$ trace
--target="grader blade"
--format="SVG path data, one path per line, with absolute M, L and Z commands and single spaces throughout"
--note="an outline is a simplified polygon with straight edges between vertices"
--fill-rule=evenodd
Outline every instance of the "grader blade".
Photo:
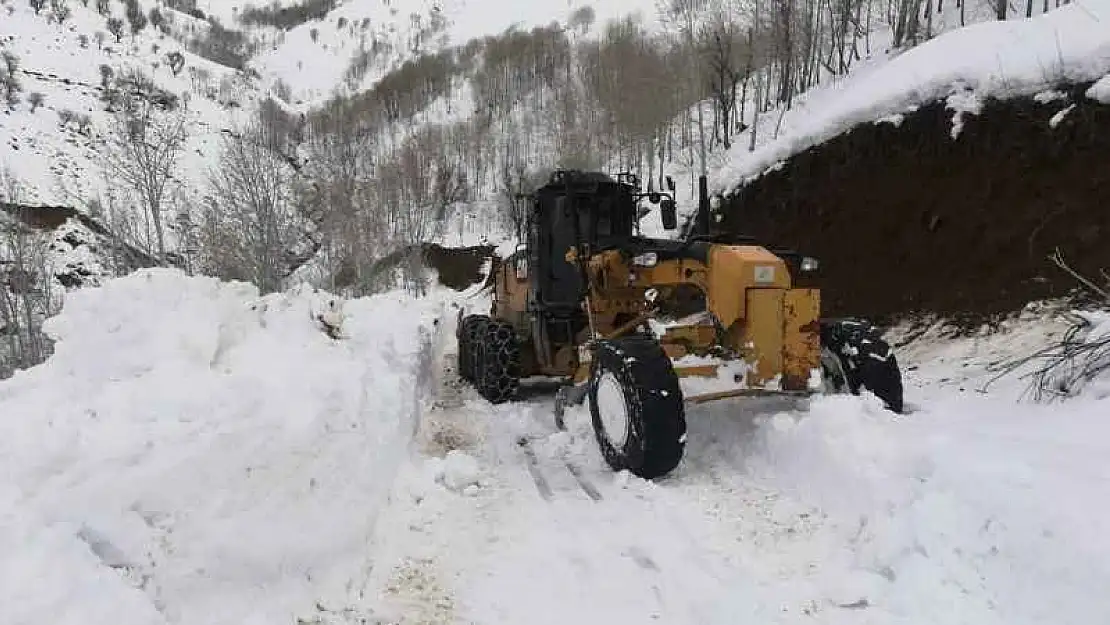
M 812 391 L 800 391 L 778 390 L 754 388 L 741 388 L 729 390 L 707 393 L 691 396 L 685 398 L 686 403 L 697 405 L 719 400 L 743 397 L 808 397 L 816 393 Z

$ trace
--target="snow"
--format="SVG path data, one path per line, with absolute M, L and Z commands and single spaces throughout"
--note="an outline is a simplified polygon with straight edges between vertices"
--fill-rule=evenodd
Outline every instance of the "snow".
M 674 473 L 653 483 L 610 470 L 600 456 L 587 407 L 569 408 L 566 431 L 555 430 L 551 398 L 538 390 L 511 404 L 492 406 L 442 372 L 455 359 L 450 304 L 482 309 L 476 289 L 415 300 L 396 292 L 342 303 L 305 287 L 262 297 L 251 287 L 163 270 L 145 270 L 67 295 L 64 311 L 46 326 L 59 343 L 51 360 L 0 384 L 0 622 L 9 623 L 469 623 L 822 623 L 1066 625 L 1103 622 L 1110 613 L 1110 521 L 1107 516 L 1110 378 L 1096 379 L 1066 399 L 1043 405 L 1024 400 L 1022 370 L 995 382 L 999 364 L 1061 338 L 1067 325 L 1035 306 L 996 331 L 952 339 L 939 324 L 896 350 L 905 375 L 909 415 L 894 416 L 869 394 L 796 400 L 740 399 L 688 407 L 687 456 Z M 711 181 L 717 191 L 779 165 L 783 158 L 862 122 L 901 123 L 905 114 L 931 99 L 945 99 L 953 115 L 953 136 L 987 98 L 1029 93 L 1044 103 L 1067 100 L 1052 90 L 1059 80 L 1099 80 L 1086 96 L 1110 103 L 1110 2 L 1085 0 L 1033 19 L 984 24 L 953 32 L 888 60 L 879 54 L 844 79 L 801 96 L 790 111 L 764 116 L 758 150 L 748 154 L 743 136 Z M 387 16 L 378 2 L 350 1 L 322 22 L 295 29 L 260 64 L 309 93 L 333 88 L 351 44 L 335 28 L 336 18 L 374 10 L 379 33 L 428 7 L 415 0 Z M 520 12 L 460 0 L 444 3 L 451 38 L 565 15 L 577 4 L 532 3 Z M 0 141 L 51 142 L 17 164 L 47 198 L 46 155 L 77 154 L 44 121 L 21 110 L 0 122 Z M 471 206 L 442 238 L 449 243 L 487 242 L 508 253 L 516 243 L 494 230 L 492 204 Z M 17 5 L 18 44 L 29 59 L 49 35 Z M 321 29 L 319 56 L 298 49 L 312 27 Z M 1093 314 L 1089 341 L 1110 333 L 1108 316 Z M 97 57 L 90 52 L 71 65 L 95 79 Z M 103 274 L 86 243 L 70 256 Z M 219 125 L 226 118 L 213 106 L 195 115 Z M 70 68 L 67 59 L 40 54 L 56 67 Z M 70 103 L 60 91 L 48 96 L 48 105 Z
M 1092 85 L 1086 93 L 1086 97 L 1090 98 L 1104 104 L 1110 104 L 1110 74 L 1107 74 Z
M 1050 118 L 1049 124 L 1051 128 L 1056 128 L 1075 107 L 1075 104 L 1070 104 L 1059 111 Z
M 756 135 L 764 137 L 750 153 L 748 131 L 737 137 L 720 168 L 710 172 L 710 192 L 726 192 L 736 189 L 788 157 L 834 137 L 859 124 L 877 121 L 938 99 L 949 98 L 949 106 L 955 105 L 952 136 L 958 136 L 961 120 L 984 100 L 1036 94 L 1065 82 L 1099 81 L 1102 86 L 1110 72 L 1110 3 L 1106 0 L 1080 0 L 1029 19 L 985 22 L 950 31 L 887 60 L 878 55 L 857 67 L 847 78 L 810 90 L 796 99 L 789 110 L 765 113 Z M 1094 87 L 1088 97 L 1100 99 L 1106 86 Z
M 862 411 L 843 399 L 816 402 L 803 420 L 779 414 L 758 431 L 751 464 L 758 481 L 795 494 L 845 521 L 840 538 L 852 545 L 851 567 L 859 571 L 883 571 L 891 580 L 873 588 L 870 602 L 902 622 L 1081 623 L 1110 614 L 1110 600 L 1098 590 L 1110 579 L 1110 545 L 1103 538 L 1108 527 L 1096 504 L 1110 477 L 1101 458 L 1107 447 L 1097 441 L 1109 434 L 1101 402 L 1080 402 L 1062 412 L 1038 408 L 1021 409 L 993 399 L 961 397 L 935 403 L 911 419 L 894 421 L 879 411 Z M 852 518 L 859 519 L 856 529 L 846 525 Z
M 44 365 L 20 373 L 0 386 L 0 461 L 5 478 L 0 496 L 0 546 L 6 554 L 0 572 L 0 621 L 10 623 L 289 622 L 360 576 L 367 554 L 362 550 L 399 467 L 406 458 L 422 392 L 427 390 L 421 357 L 436 311 L 435 299 L 417 302 L 396 294 L 345 303 L 342 340 L 328 338 L 314 317 L 329 310 L 329 297 L 306 288 L 259 298 L 253 286 L 185 276 L 170 270 L 143 270 L 96 288 L 69 293 L 63 312 L 45 327 L 58 341 L 55 355 Z
M 610 470 L 599 454 L 587 406 L 568 408 L 566 432 L 555 429 L 551 396 L 531 391 L 519 402 L 492 406 L 452 380 L 454 305 L 481 306 L 470 294 L 438 292 L 418 301 L 398 293 L 341 302 L 305 287 L 260 298 L 252 287 L 163 270 L 146 270 L 68 295 L 64 311 L 46 326 L 59 341 L 53 359 L 0 384 L 0 550 L 0 620 L 7 623 L 321 622 L 614 623 L 859 623 L 1087 624 L 1109 615 L 1110 525 L 1101 502 L 1110 479 L 1107 377 L 1052 405 L 1022 401 L 1020 370 L 987 387 L 999 364 L 1059 338 L 1068 325 L 1050 309 L 1032 307 L 997 331 L 947 339 L 940 324 L 899 350 L 911 413 L 893 416 L 870 394 L 797 400 L 739 399 L 688 407 L 687 455 L 674 473 L 653 483 Z M 1089 341 L 1110 334 L 1106 313 L 1090 313 Z M 341 339 L 327 337 L 319 319 L 341 328 Z
M 954 112 L 952 119 L 952 127 L 950 135 L 953 139 L 957 139 L 962 131 L 965 118 L 968 115 L 977 115 L 981 113 L 984 102 L 981 96 L 971 91 L 962 91 L 949 96 L 946 101 L 946 108 Z

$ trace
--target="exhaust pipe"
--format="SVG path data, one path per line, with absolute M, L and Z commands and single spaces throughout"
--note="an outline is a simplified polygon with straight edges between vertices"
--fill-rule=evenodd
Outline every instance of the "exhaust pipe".
M 703 174 L 699 178 L 699 191 L 698 220 L 697 229 L 699 234 L 706 236 L 710 235 L 710 204 L 708 191 L 707 176 Z

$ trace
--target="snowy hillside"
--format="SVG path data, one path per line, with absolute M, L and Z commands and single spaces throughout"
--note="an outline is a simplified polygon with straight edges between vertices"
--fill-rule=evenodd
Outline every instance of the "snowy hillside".
M 433 54 L 447 46 L 462 46 L 472 39 L 499 33 L 513 26 L 526 30 L 554 22 L 565 23 L 578 11 L 588 7 L 599 22 L 638 13 L 649 19 L 654 13 L 654 0 L 587 2 L 583 0 L 566 0 L 561 2 L 507 3 L 501 0 L 351 0 L 341 3 L 323 19 L 311 21 L 282 34 L 277 45 L 259 54 L 256 63 L 262 74 L 279 78 L 292 87 L 295 97 L 311 101 L 329 97 L 335 89 L 357 91 L 369 87 L 384 74 L 420 54 Z M 350 66 L 359 58 L 367 65 L 362 76 L 349 77 Z
M 257 79 L 194 53 L 186 43 L 208 28 L 208 23 L 150 0 L 139 1 L 144 15 L 155 9 L 168 20 L 163 33 L 150 24 L 134 35 L 124 17 L 124 6 L 113 0 L 106 15 L 99 14 L 94 3 L 63 2 L 69 13 L 60 24 L 49 5 L 37 14 L 26 1 L 8 0 L 4 3 L 0 50 L 13 53 L 18 59 L 17 77 L 23 85 L 17 102 L 0 121 L 0 143 L 6 150 L 5 160 L 29 189 L 30 200 L 47 204 L 82 205 L 110 188 L 101 170 L 100 155 L 108 126 L 103 97 L 101 66 L 110 66 L 116 76 L 131 68 L 148 73 L 159 87 L 182 99 L 189 123 L 189 143 L 176 175 L 186 193 L 202 185 L 205 172 L 216 156 L 221 134 L 236 127 L 236 123 L 280 82 L 292 89 L 292 97 L 306 107 L 345 85 L 344 77 L 361 46 L 375 51 L 371 70 L 350 85 L 362 90 L 406 60 L 446 45 L 462 45 L 473 37 L 496 33 L 514 24 L 530 26 L 566 19 L 585 3 L 539 4 L 523 12 L 502 10 L 496 1 L 456 0 L 450 2 L 361 0 L 342 3 L 323 20 L 314 20 L 283 33 L 263 27 L 238 25 L 236 19 L 251 2 L 199 3 L 202 12 L 220 19 L 227 28 L 240 29 L 261 48 L 245 65 L 261 75 Z M 599 20 L 650 8 L 652 3 L 642 0 L 634 4 L 610 2 L 593 7 Z M 174 74 L 166 56 L 174 51 L 185 55 L 184 71 Z M 109 18 L 122 19 L 124 31 L 118 42 L 108 28 Z M 429 42 L 415 43 L 429 28 L 437 33 Z
M 3 30 L 0 36 L 0 51 L 12 53 L 19 60 L 16 76 L 22 85 L 22 94 L 0 120 L 0 145 L 4 146 L 3 162 L 23 181 L 28 202 L 83 207 L 95 198 L 107 204 L 108 190 L 115 186 L 103 169 L 103 151 L 111 130 L 104 98 L 104 66 L 116 77 L 138 70 L 152 78 L 157 86 L 178 99 L 186 118 L 188 142 L 174 174 L 184 192 L 192 193 L 215 156 L 221 131 L 234 127 L 238 113 L 262 95 L 249 80 L 232 69 L 193 54 L 179 41 L 149 25 L 136 34 L 122 31 L 119 40 L 108 30 L 108 19 L 116 18 L 128 29 L 121 3 L 110 2 L 108 16 L 97 12 L 93 3 L 64 3 L 71 15 L 60 25 L 48 6 L 37 15 L 27 2 L 9 1 L 3 9 Z M 167 30 L 184 38 L 204 25 L 190 16 L 162 7 Z M 174 52 L 184 55 L 184 70 L 175 74 L 167 57 Z M 140 5 L 146 13 L 160 5 L 146 1 Z

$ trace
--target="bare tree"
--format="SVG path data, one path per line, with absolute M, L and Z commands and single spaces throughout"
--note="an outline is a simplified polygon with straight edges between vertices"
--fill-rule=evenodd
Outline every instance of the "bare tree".
M 736 108 L 738 87 L 752 69 L 752 54 L 751 43 L 747 41 L 736 18 L 728 5 L 721 5 L 702 27 L 700 34 L 700 44 L 708 66 L 709 91 L 714 102 L 720 138 L 725 149 L 730 149 L 733 126 L 733 114 Z
M 304 209 L 320 234 L 326 255 L 336 266 L 329 268 L 332 280 L 329 288 L 335 290 L 360 284 L 385 239 L 388 228 L 384 212 L 373 196 L 373 176 L 376 158 L 375 144 L 377 137 L 360 117 L 352 102 L 339 100 L 313 115 L 307 122 L 307 164 L 303 174 L 313 182 L 306 189 Z
M 51 10 L 55 20 L 60 24 L 64 24 L 68 20 L 72 13 L 71 9 L 65 0 L 50 0 Z
M 395 153 L 391 159 L 379 165 L 375 184 L 377 205 L 384 209 L 389 228 L 388 237 L 384 242 L 391 247 L 409 252 L 404 267 L 405 286 L 418 295 L 424 293 L 426 287 L 422 273 L 422 245 L 440 234 L 451 206 L 467 197 L 465 181 L 457 167 L 442 154 L 442 129 L 433 127 L 424 129 L 405 142 Z
M 511 163 L 507 162 L 502 166 L 499 190 L 505 207 L 505 214 L 517 238 L 522 239 L 525 233 L 525 229 L 528 205 L 525 195 L 532 191 L 528 167 L 522 160 Z
M 176 76 L 181 72 L 185 64 L 185 56 L 179 51 L 175 51 L 167 54 L 167 60 L 170 66 L 172 73 Z
M 60 303 L 53 287 L 49 259 L 50 236 L 30 227 L 18 216 L 23 209 L 19 206 L 21 187 L 14 175 L 6 167 L 0 170 L 0 204 L 5 204 L 0 209 L 0 379 L 8 377 L 16 370 L 40 364 L 52 353 L 52 344 L 40 330 L 43 320 L 57 311 Z
M 310 224 L 298 207 L 291 180 L 295 174 L 283 156 L 270 148 L 260 123 L 257 119 L 246 128 L 225 139 L 218 169 L 210 173 L 211 203 L 199 228 L 199 234 L 204 262 L 208 269 L 223 277 L 250 280 L 264 293 L 280 290 L 284 280 L 295 267 L 293 262 L 294 251 L 305 237 Z
M 703 92 L 701 62 L 698 56 L 697 33 L 699 17 L 708 5 L 708 0 L 661 0 L 661 17 L 668 29 L 676 40 L 681 54 L 686 62 L 679 65 L 679 82 L 693 98 L 693 103 L 698 103 L 695 107 L 697 134 L 696 146 L 694 141 L 687 140 L 686 144 L 690 152 L 690 160 L 693 161 L 693 153 L 696 147 L 698 161 L 698 172 L 707 174 L 707 145 L 705 133 L 704 111 L 700 103 Z
M 185 117 L 181 112 L 165 113 L 141 95 L 124 98 L 123 107 L 113 116 L 110 148 L 106 150 L 104 165 L 111 178 L 121 183 L 137 195 L 143 208 L 156 244 L 155 250 L 162 257 L 166 252 L 163 215 L 163 205 L 174 169 L 181 154 L 187 134 Z

